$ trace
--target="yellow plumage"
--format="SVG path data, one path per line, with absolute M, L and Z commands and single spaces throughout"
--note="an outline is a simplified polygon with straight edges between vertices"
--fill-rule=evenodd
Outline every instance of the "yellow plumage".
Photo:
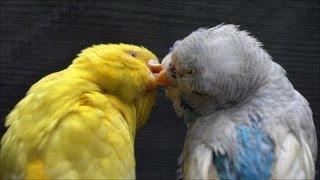
M 136 131 L 144 124 L 148 117 L 155 100 L 155 89 L 147 90 L 148 82 L 152 80 L 152 74 L 147 67 L 148 60 L 157 58 L 154 54 L 144 48 L 125 44 L 109 44 L 93 46 L 82 51 L 69 67 L 65 70 L 48 75 L 32 86 L 24 99 L 20 101 L 7 117 L 6 122 L 8 129 L 1 141 L 1 179 L 10 179 L 14 178 L 25 179 L 53 179 L 57 178 L 70 179 L 87 178 L 91 179 L 98 178 L 131 178 L 135 178 L 134 140 Z

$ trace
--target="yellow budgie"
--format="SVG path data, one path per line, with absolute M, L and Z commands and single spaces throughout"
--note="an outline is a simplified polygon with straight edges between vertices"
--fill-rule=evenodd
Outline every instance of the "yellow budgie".
M 16 106 L 7 117 L 5 126 L 9 128 L 1 140 L 1 179 L 77 179 L 81 178 L 94 179 L 98 178 L 109 179 L 122 178 L 135 179 L 134 141 L 136 132 L 146 121 L 154 103 L 156 94 L 155 89 L 156 85 L 154 76 L 147 66 L 148 60 L 157 58 L 153 53 L 144 48 L 132 45 L 122 44 L 107 44 L 93 46 L 82 51 L 69 67 L 64 70 L 48 75 L 32 86 L 25 97 Z

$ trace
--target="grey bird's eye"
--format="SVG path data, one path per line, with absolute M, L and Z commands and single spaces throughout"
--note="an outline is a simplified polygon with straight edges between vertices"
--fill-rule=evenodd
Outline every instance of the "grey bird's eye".
M 189 69 L 185 69 L 187 70 L 185 71 L 187 74 L 191 74 L 195 73 L 195 70 L 191 68 L 187 68 Z

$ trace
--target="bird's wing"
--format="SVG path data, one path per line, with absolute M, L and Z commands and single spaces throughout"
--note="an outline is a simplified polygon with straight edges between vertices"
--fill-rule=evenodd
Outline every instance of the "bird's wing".
M 120 178 L 135 178 L 135 165 L 133 145 L 133 135 L 130 133 L 127 120 L 125 116 L 127 112 L 122 112 L 123 109 L 117 109 L 113 102 L 117 100 L 112 96 L 107 97 L 99 93 L 90 93 L 82 96 L 83 105 L 78 106 L 75 110 L 72 111 L 66 116 L 52 136 L 52 139 L 48 146 L 45 158 L 53 158 L 46 160 L 50 174 L 58 178 Z
M 182 178 L 185 179 L 218 179 L 217 169 L 216 169 L 214 164 L 213 161 L 213 152 L 212 148 L 203 143 L 197 142 L 199 141 L 193 141 L 195 142 L 191 142 L 188 144 L 195 147 L 191 149 L 188 149 L 190 148 L 184 150 L 183 158 L 183 162 L 182 175 L 178 175 L 178 177 L 183 176 Z
M 313 179 L 315 172 L 314 162 L 311 151 L 307 143 L 302 136 L 298 139 L 293 133 L 288 133 L 285 137 L 282 144 L 277 147 L 277 159 L 274 165 L 273 169 L 272 178 L 275 179 Z
M 20 177 L 45 179 L 46 178 L 54 179 L 58 178 L 67 179 L 90 178 L 135 178 L 135 166 L 133 144 L 133 135 L 130 133 L 126 117 L 126 112 L 122 112 L 112 105 L 116 98 L 112 97 L 109 98 L 102 94 L 95 92 L 90 93 L 81 94 L 81 99 L 71 107 L 64 110 L 68 112 L 60 117 L 58 123 L 46 135 L 41 138 L 40 144 L 37 144 L 34 149 L 27 149 L 31 143 L 36 143 L 31 139 L 25 140 L 17 138 L 14 134 L 9 133 L 3 138 L 1 154 L 2 162 L 1 167 L 14 167 L 10 170 L 4 170 L 4 177 L 11 178 Z M 41 136 L 42 130 L 37 133 Z M 34 126 L 38 126 L 35 122 Z
M 316 159 L 317 153 L 317 144 L 315 128 L 313 123 L 312 112 L 307 101 L 299 92 L 295 91 L 295 99 L 292 103 L 288 103 L 286 107 L 286 113 L 282 113 L 284 115 L 279 118 L 287 120 L 279 123 L 282 123 L 286 129 L 279 129 L 275 128 L 280 126 L 278 123 L 273 125 L 270 133 L 276 133 L 279 138 L 275 137 L 275 143 L 277 143 L 276 154 L 276 160 L 273 173 L 273 178 L 277 179 L 282 178 L 314 179 L 315 170 L 314 163 Z

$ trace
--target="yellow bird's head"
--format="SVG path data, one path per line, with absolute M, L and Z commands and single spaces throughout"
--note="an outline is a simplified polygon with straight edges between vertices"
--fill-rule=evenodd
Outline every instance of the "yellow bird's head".
M 138 127 L 140 127 L 144 124 L 155 101 L 156 91 L 155 78 L 147 65 L 150 60 L 158 61 L 156 56 L 146 48 L 127 44 L 103 44 L 99 45 L 95 45 L 83 50 L 73 62 L 69 68 L 73 69 L 77 69 L 77 76 L 80 75 L 99 86 L 106 94 L 110 94 L 118 97 L 126 103 L 134 103 L 138 112 Z

